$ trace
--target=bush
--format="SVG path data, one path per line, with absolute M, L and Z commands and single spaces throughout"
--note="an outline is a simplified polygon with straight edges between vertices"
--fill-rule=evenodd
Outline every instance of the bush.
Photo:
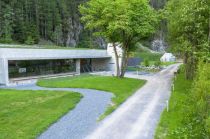
M 150 64 L 148 59 L 145 59 L 144 62 L 144 66 L 148 67 Z
M 35 44 L 35 40 L 30 36 L 28 36 L 26 42 L 25 40 L 25 44 L 30 45 L 31 45 Z
M 198 64 L 198 67 L 195 80 L 193 82 L 193 86 L 190 93 L 192 94 L 188 101 L 186 107 L 185 105 L 185 109 L 187 109 L 190 111 L 184 116 L 183 121 L 184 127 L 181 127 L 176 130 L 174 130 L 173 134 L 177 136 L 179 138 L 183 138 L 202 139 L 208 139 L 210 136 L 210 86 L 210 64 L 208 63 L 203 63 L 203 61 Z
M 161 63 L 160 61 L 157 61 L 153 64 L 157 67 L 160 67 Z
M 184 66 L 181 67 L 174 82 L 175 89 L 171 95 L 169 106 L 169 113 L 165 110 L 162 115 L 159 125 L 156 132 L 155 138 L 158 139 L 209 139 L 210 135 L 210 63 L 203 63 L 203 61 L 198 64 L 196 76 L 194 81 L 190 80 L 186 80 L 184 76 L 185 68 Z
M 193 132 L 195 137 L 198 138 L 209 138 L 210 136 L 210 64 L 208 63 L 203 63 L 203 61 L 201 62 L 199 62 L 198 69 L 196 75 L 196 79 L 194 80 L 194 84 L 192 89 L 193 97 L 192 99 L 194 103 L 193 102 L 193 107 L 192 111 L 189 116 L 191 116 L 190 122 L 192 122 L 196 123 L 196 127 L 194 128 L 197 133 L 195 133 Z M 199 133 L 201 134 L 198 134 Z

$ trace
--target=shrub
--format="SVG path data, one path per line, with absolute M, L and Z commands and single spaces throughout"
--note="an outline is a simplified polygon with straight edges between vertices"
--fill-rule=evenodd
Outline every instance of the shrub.
M 25 44 L 30 45 L 31 45 L 35 44 L 35 40 L 30 36 L 28 36 L 26 42 L 25 40 Z
M 199 62 L 195 80 L 194 81 L 193 86 L 191 90 L 192 96 L 189 100 L 189 105 L 185 107 L 191 111 L 185 115 L 183 121 L 186 126 L 177 130 L 176 131 L 178 137 L 183 138 L 196 138 L 194 139 L 201 138 L 205 139 L 209 138 L 210 132 L 210 64 L 208 63 Z
M 153 64 L 157 67 L 160 67 L 161 63 L 160 61 L 157 61 Z
M 147 68 L 150 64 L 148 59 L 147 59 L 144 60 L 144 64 Z

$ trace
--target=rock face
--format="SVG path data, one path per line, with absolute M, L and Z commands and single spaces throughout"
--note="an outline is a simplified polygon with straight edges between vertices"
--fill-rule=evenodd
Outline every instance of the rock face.
M 91 31 L 84 30 L 84 28 L 80 21 L 80 16 L 77 8 L 75 12 L 74 10 L 72 17 L 69 19 L 70 25 L 71 23 L 71 28 L 69 29 L 68 36 L 66 43 L 67 46 L 76 47 L 74 46 L 89 47 L 96 47 L 105 48 L 107 44 L 107 43 L 103 38 L 99 37 L 95 37 L 93 36 Z M 165 40 L 165 39 L 167 32 L 167 22 L 165 21 L 161 21 L 160 29 L 157 31 L 153 38 L 151 42 L 151 49 L 155 51 L 162 52 L 164 52 L 168 45 Z M 152 7 L 156 9 L 160 9 L 164 8 L 165 4 L 168 1 L 166 0 L 150 0 L 150 3 Z M 87 0 L 83 0 L 85 1 L 80 1 L 76 4 L 78 5 L 82 3 L 89 1 Z
M 93 36 L 91 31 L 85 30 L 84 31 L 84 27 L 81 22 L 80 19 L 81 16 L 78 9 L 78 6 L 83 3 L 89 1 L 87 0 L 78 0 L 78 2 L 73 7 L 72 14 L 69 20 L 70 28 L 68 32 L 68 34 L 66 40 L 66 46 L 73 47 L 77 47 L 75 46 L 82 47 L 96 47 L 105 48 L 107 44 L 103 38 L 99 37 L 95 37 Z
M 167 21 L 163 20 L 162 20 L 160 24 L 160 28 L 159 29 L 154 36 L 152 41 L 151 42 L 151 49 L 155 51 L 161 52 L 165 52 L 165 51 L 168 46 L 167 42 L 165 40 L 167 33 Z M 150 3 L 152 7 L 158 10 L 159 9 L 160 9 L 164 8 L 165 4 L 166 4 L 167 0 L 150 0 Z
M 71 26 L 69 30 L 67 39 L 66 44 L 67 46 L 72 47 L 79 46 L 77 45 L 81 44 L 81 47 L 96 47 L 105 48 L 107 44 L 103 38 L 99 37 L 95 37 L 93 36 L 91 31 L 84 31 L 84 27 L 80 21 L 80 16 L 78 15 L 77 14 L 77 18 L 73 18 L 69 19 L 70 21 Z
M 71 27 L 68 33 L 68 36 L 66 44 L 68 46 L 72 46 L 74 47 L 78 44 L 79 40 L 79 36 L 83 27 L 79 20 L 79 18 L 81 17 L 77 16 L 77 19 L 72 18 L 68 19 L 70 20 Z

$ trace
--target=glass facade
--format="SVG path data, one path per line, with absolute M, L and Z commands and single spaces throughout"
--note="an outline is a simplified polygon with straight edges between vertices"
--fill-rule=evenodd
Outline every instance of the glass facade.
M 81 59 L 80 64 L 80 72 L 84 73 L 87 72 L 92 72 L 92 59 Z
M 63 59 L 61 60 L 28 60 L 20 61 L 22 60 L 16 61 L 9 61 L 9 78 L 28 77 L 32 76 L 47 75 L 54 74 L 67 73 L 76 72 L 76 60 L 70 59 Z

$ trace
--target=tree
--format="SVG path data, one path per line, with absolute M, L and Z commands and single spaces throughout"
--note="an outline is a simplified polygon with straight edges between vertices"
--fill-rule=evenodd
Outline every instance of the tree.
M 210 13 L 209 4 L 209 0 L 172 0 L 168 2 L 166 10 L 168 23 L 169 37 L 169 41 L 172 46 L 173 50 L 176 52 L 180 52 L 183 54 L 184 58 L 184 62 L 186 66 L 186 78 L 191 80 L 194 76 L 199 55 L 201 55 L 198 53 L 210 52 L 210 45 L 208 37 L 209 35 L 209 27 L 210 21 L 209 17 Z
M 3 42 L 7 43 L 11 43 L 12 42 L 12 38 L 13 28 L 12 29 L 13 25 L 13 18 L 12 20 L 13 13 L 12 8 L 8 5 L 7 5 L 3 14 L 3 32 L 2 30 L 3 38 Z
M 78 11 L 78 5 L 86 0 L 0 0 L 0 41 L 5 42 L 9 42 L 13 41 L 17 42 L 22 43 L 26 42 L 28 36 L 32 37 L 36 44 L 39 42 L 40 38 L 45 40 L 54 42 L 58 45 L 65 45 L 65 46 L 69 45 L 69 39 L 74 39 L 78 42 L 78 37 L 81 31 L 81 24 L 79 20 L 80 15 Z M 74 37 L 70 38 L 71 34 Z M 55 36 L 56 33 L 56 38 Z
M 153 34 L 155 30 L 155 26 L 157 23 L 157 17 L 154 10 L 149 6 L 149 2 L 146 0 L 114 0 L 116 1 L 110 0 L 91 0 L 84 5 L 80 6 L 80 11 L 83 15 L 82 20 L 85 24 L 86 28 L 93 30 L 95 35 L 102 36 L 108 40 L 109 42 L 113 43 L 113 48 L 115 52 L 116 57 L 118 57 L 116 50 L 116 43 L 120 43 L 123 50 L 121 69 L 117 70 L 117 74 L 120 77 L 124 77 L 125 72 L 130 51 L 135 49 L 135 44 L 142 39 L 147 38 L 152 32 Z M 119 68 L 118 65 L 120 64 L 117 64 L 117 69 Z M 115 62 L 118 63 L 120 62 L 118 61 Z

